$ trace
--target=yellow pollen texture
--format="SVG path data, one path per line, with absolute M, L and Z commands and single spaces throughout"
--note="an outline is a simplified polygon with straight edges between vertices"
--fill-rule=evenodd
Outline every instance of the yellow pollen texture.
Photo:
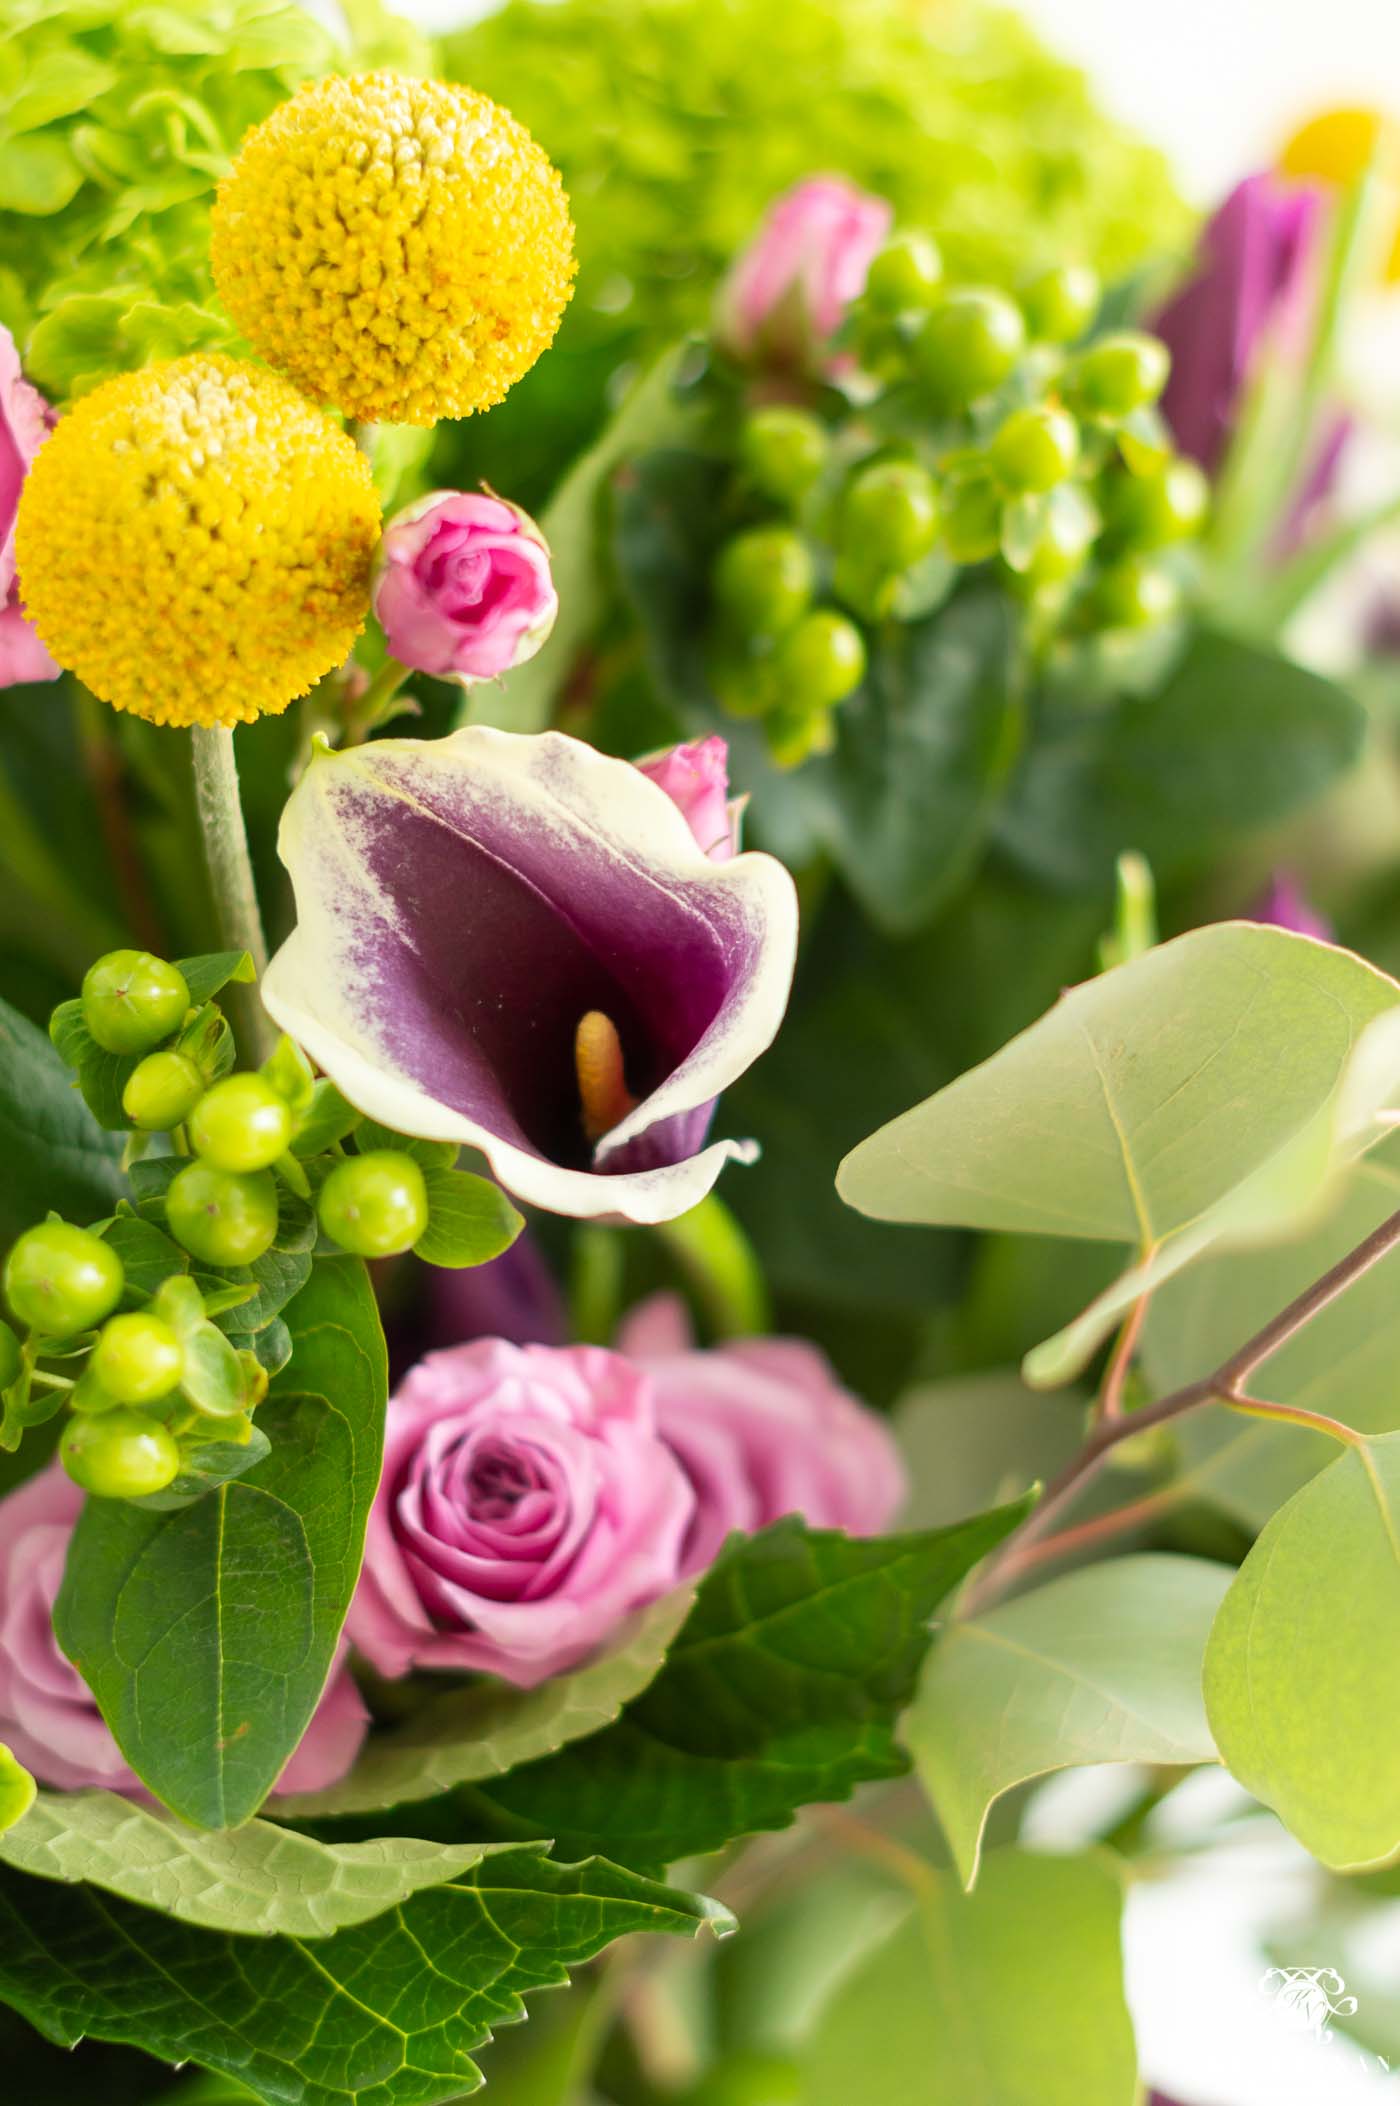
M 351 440 L 287 382 L 257 366 L 221 355 L 195 354 L 112 379 L 81 399 L 44 443 L 24 484 L 15 537 L 20 591 L 30 617 L 55 658 L 107 703 L 159 724 L 229 724 L 279 712 L 347 657 L 364 621 L 381 514 L 368 465 Z
M 249 134 L 213 208 L 211 255 L 217 288 L 233 319 L 258 351 L 313 398 L 360 420 L 426 425 L 485 409 L 500 401 L 552 341 L 572 288 L 573 229 L 559 175 L 528 132 L 495 103 L 466 87 L 384 73 L 307 84 Z

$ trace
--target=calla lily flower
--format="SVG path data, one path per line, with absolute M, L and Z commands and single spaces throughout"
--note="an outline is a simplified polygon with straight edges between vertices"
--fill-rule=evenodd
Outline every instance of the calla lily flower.
M 791 877 L 775 859 L 754 852 L 713 863 L 667 791 L 636 768 L 555 732 L 526 736 L 472 726 L 440 741 L 384 740 L 317 759 L 290 797 L 279 847 L 292 879 L 299 921 L 263 980 L 264 1006 L 364 1114 L 405 1135 L 476 1147 L 502 1185 L 520 1199 L 565 1216 L 657 1223 L 684 1213 L 710 1191 L 727 1159 L 754 1160 L 754 1142 L 706 1141 L 716 1097 L 771 1043 L 785 1010 L 795 958 L 798 907 Z

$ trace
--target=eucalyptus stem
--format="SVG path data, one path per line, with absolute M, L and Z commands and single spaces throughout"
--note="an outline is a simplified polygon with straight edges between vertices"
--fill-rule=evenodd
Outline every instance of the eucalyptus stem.
M 1273 1404 L 1246 1394 L 1244 1386 L 1251 1374 L 1400 1243 L 1400 1214 L 1398 1210 L 1209 1374 L 1136 1411 L 1098 1420 L 1080 1451 L 1050 1483 L 1036 1507 L 1008 1538 L 963 1595 L 962 1614 L 993 1601 L 1031 1560 L 1026 1553 L 1049 1534 L 1052 1525 L 1102 1467 L 1110 1451 L 1122 1441 L 1212 1402 L 1267 1420 L 1300 1425 L 1355 1446 L 1361 1439 L 1355 1430 L 1293 1406 Z
M 196 806 L 202 834 L 220 944 L 249 952 L 259 977 L 266 968 L 267 952 L 242 813 L 232 728 L 223 725 L 193 727 L 191 733 Z M 256 990 L 231 989 L 228 994 L 238 1000 L 243 1031 L 261 1058 L 271 1049 L 271 1032 Z

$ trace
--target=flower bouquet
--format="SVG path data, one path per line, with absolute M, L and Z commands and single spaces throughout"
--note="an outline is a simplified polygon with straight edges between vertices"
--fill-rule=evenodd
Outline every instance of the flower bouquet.
M 1320 119 L 1195 234 L 1161 167 L 1004 17 L 829 0 L 768 12 L 674 0 L 511 8 L 437 51 L 370 0 L 346 5 L 339 39 L 284 0 L 48 8 L 0 7 L 0 870 L 0 1998 L 18 2098 L 432 2106 L 493 2083 L 513 2106 L 1133 2106 L 1168 2065 L 1124 1997 L 1124 1899 L 1251 1834 L 1311 1865 L 1307 1935 L 1358 1976 L 1400 1852 L 1400 1392 L 1393 1369 L 1400 1021 L 1390 491 L 1358 501 L 1349 464 L 1384 450 L 1344 356 L 1384 285 L 1395 215 L 1393 130 L 1362 112 Z M 750 166 L 697 71 L 712 39 L 715 84 L 770 119 Z M 1364 1999 L 1311 1995 L 1275 1967 L 1317 2038 Z M 1056 1779 L 1087 1768 L 1105 1789 L 1065 1813 Z M 1005 166 L 975 150 L 994 107 Z M 603 131 L 580 89 L 617 89 Z

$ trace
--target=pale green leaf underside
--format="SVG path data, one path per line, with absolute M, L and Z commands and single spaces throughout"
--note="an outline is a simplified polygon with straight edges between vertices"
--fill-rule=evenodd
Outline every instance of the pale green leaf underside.
M 1217 1759 L 1201 1692 L 1201 1663 L 1211 1623 L 1233 1575 L 1227 1567 L 1191 1557 L 1143 1554 L 1073 1572 L 978 1618 L 950 1626 L 930 1656 L 903 1733 L 968 1886 L 976 1877 L 987 1813 L 999 1795 L 1034 1777 L 1066 1767 L 1114 1761 L 1188 1765 Z
M 952 1874 L 931 1874 L 928 1895 L 916 1902 L 890 1938 L 836 1992 L 815 2032 L 804 2072 L 803 2106 L 1030 2106 L 1131 2106 L 1139 2097 L 1134 2039 L 1123 1991 L 1120 1943 L 1121 1886 L 1110 1859 L 1097 1854 L 1059 1858 L 1008 1850 L 990 1853 L 976 1892 L 964 1895 Z
M 322 1792 L 281 1798 L 277 1811 L 296 1817 L 350 1814 L 425 1798 L 459 1785 L 504 1773 L 613 1723 L 625 1705 L 650 1684 L 694 1602 L 694 1589 L 682 1587 L 644 1610 L 621 1645 L 577 1672 L 524 1691 L 494 1680 L 433 1699 L 406 1725 L 368 1740 L 351 1775 Z
M 1046 1016 L 987 1061 L 868 1138 L 841 1165 L 838 1186 L 851 1206 L 882 1219 L 1129 1243 L 1142 1259 L 1069 1327 L 1027 1358 L 1027 1377 L 1041 1387 L 1071 1379 L 1135 1298 L 1217 1243 L 1262 1241 L 1286 1233 L 1324 1199 L 1333 1172 L 1380 1136 L 1375 1114 L 1400 1087 L 1400 985 L 1351 954 L 1272 927 L 1226 922 L 1201 928 L 1069 991 Z
M 1384 1865 L 1400 1851 L 1400 1435 L 1392 1432 L 1346 1450 L 1274 1515 L 1242 1566 L 1215 1621 L 1206 1655 L 1204 1685 L 1210 1723 L 1225 1763 L 1245 1787 L 1274 1810 L 1307 1849 L 1334 1870 L 1353 1871 Z
M 195 1830 L 162 1811 L 101 1790 L 66 1795 L 41 1792 L 23 1818 L 0 1837 L 0 1859 L 22 1872 L 68 1883 L 87 1882 L 184 1921 L 210 1929 L 259 1936 L 323 1937 L 389 1910 L 419 1890 L 455 1878 L 501 1846 L 443 1845 L 397 1836 L 330 1846 L 259 1819 L 222 1834 Z

